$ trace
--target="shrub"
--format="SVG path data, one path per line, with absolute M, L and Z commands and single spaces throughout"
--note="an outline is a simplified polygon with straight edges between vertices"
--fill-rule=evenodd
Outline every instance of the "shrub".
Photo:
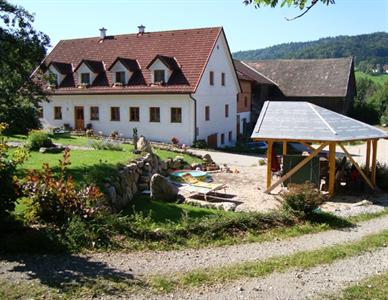
M 176 146 L 177 145 L 179 144 L 179 139 L 175 137 L 172 137 L 171 139 L 171 143 Z
M 387 192 L 388 192 L 388 165 L 384 163 L 377 163 L 376 172 L 376 182 L 378 187 L 383 190 Z
M 380 117 L 379 112 L 373 104 L 373 103 L 362 101 L 354 101 L 353 105 L 350 109 L 349 112 L 349 116 L 358 120 L 372 125 L 379 124 L 380 122 Z
M 12 211 L 13 211 L 15 202 L 19 194 L 19 184 L 17 179 L 15 175 L 17 166 L 23 162 L 27 156 L 27 152 L 21 148 L 17 149 L 12 155 L 8 152 L 8 148 L 6 144 L 6 139 L 1 135 L 8 126 L 4 123 L 0 123 L 0 220 L 5 215 Z
M 102 208 L 102 203 L 103 195 L 97 187 L 93 185 L 87 186 L 81 190 L 77 191 L 72 178 L 65 175 L 67 167 L 70 163 L 70 150 L 66 149 L 64 153 L 63 160 L 60 160 L 59 167 L 60 170 L 58 179 L 53 176 L 52 171 L 47 163 L 43 164 L 43 171 L 41 172 L 35 170 L 30 171 L 23 186 L 24 192 L 31 202 L 27 212 L 32 220 L 37 222 L 42 221 L 50 223 L 61 224 L 65 223 L 70 217 L 76 215 L 82 218 L 87 219 L 93 217 L 96 212 Z
M 282 194 L 284 200 L 283 205 L 283 209 L 288 212 L 290 212 L 301 218 L 304 218 L 311 215 L 325 200 L 325 198 L 315 186 L 315 185 L 309 182 L 302 184 L 288 184 L 288 191 Z
M 199 140 L 194 141 L 193 146 L 195 148 L 204 149 L 208 148 L 208 146 L 207 142 L 203 139 L 199 139 Z
M 123 149 L 121 145 L 119 143 L 111 142 L 107 140 L 91 140 L 89 143 L 91 147 L 97 150 L 105 150 L 118 151 L 122 151 Z
M 31 150 L 35 151 L 38 150 L 42 147 L 53 147 L 54 145 L 49 135 L 46 131 L 40 130 L 31 130 L 28 136 L 27 143 L 27 147 Z

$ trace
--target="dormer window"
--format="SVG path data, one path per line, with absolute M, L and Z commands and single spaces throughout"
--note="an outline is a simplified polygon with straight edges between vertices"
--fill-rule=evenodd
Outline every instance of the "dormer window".
M 151 73 L 151 83 L 169 83 L 171 77 L 173 77 L 173 73 L 178 75 L 181 71 L 181 67 L 175 57 L 172 57 L 160 55 L 156 55 L 152 61 L 148 64 L 147 69 L 149 69 Z
M 81 84 L 86 85 L 90 85 L 90 73 L 81 73 Z
M 154 83 L 164 83 L 165 81 L 165 70 L 154 70 Z
M 125 72 L 123 71 L 118 71 L 120 72 L 116 72 L 115 75 L 116 79 L 115 77 L 115 83 L 119 83 L 124 85 L 125 83 Z
M 67 76 L 72 74 L 72 67 L 70 63 L 66 63 L 53 61 L 51 62 L 50 62 L 47 68 L 48 82 L 51 88 L 52 87 L 59 87 L 64 80 Z

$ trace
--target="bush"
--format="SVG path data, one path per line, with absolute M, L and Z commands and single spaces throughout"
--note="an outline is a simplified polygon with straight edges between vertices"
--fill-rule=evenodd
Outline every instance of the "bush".
M 377 163 L 376 172 L 376 182 L 378 187 L 383 190 L 387 192 L 388 192 L 388 165 L 384 163 Z
M 379 112 L 373 104 L 369 102 L 361 101 L 354 101 L 353 105 L 350 109 L 349 112 L 349 116 L 360 121 L 373 125 L 381 123 L 380 122 L 380 117 Z
M 28 134 L 27 143 L 27 147 L 31 150 L 36 151 L 40 149 L 42 147 L 53 147 L 54 145 L 49 135 L 50 134 L 45 131 L 41 130 L 33 130 Z
M 288 191 L 282 194 L 284 200 L 283 205 L 283 209 L 288 212 L 290 212 L 299 217 L 304 218 L 312 215 L 312 214 L 326 199 L 315 186 L 315 185 L 309 182 L 302 184 L 288 184 Z
M 203 149 L 207 149 L 208 147 L 208 146 L 207 142 L 203 139 L 199 139 L 199 140 L 194 141 L 193 146 L 195 148 Z
M 171 139 L 171 143 L 175 146 L 177 146 L 179 143 L 179 139 L 175 137 L 172 137 Z
M 60 162 L 59 167 L 60 171 L 58 179 L 53 176 L 52 171 L 47 163 L 43 164 L 43 171 L 41 172 L 35 170 L 30 171 L 23 186 L 24 193 L 30 200 L 30 204 L 27 210 L 27 214 L 31 220 L 28 221 L 40 222 L 40 221 L 57 224 L 63 224 L 74 215 L 87 219 L 92 217 L 103 207 L 102 204 L 103 195 L 97 187 L 93 185 L 87 186 L 81 190 L 77 191 L 74 183 L 71 177 L 66 177 L 66 169 L 69 164 L 70 154 L 70 150 L 66 148 L 63 158 Z
M 8 126 L 4 123 L 0 123 L 0 219 L 14 210 L 15 201 L 19 195 L 19 184 L 17 179 L 15 175 L 18 164 L 19 166 L 24 161 L 27 156 L 27 152 L 21 148 L 17 149 L 12 155 L 9 154 L 7 145 L 6 144 L 6 139 L 1 135 Z
M 107 140 L 91 140 L 89 143 L 91 147 L 97 150 L 105 150 L 118 151 L 122 151 L 123 149 L 123 148 L 119 143 L 111 142 Z

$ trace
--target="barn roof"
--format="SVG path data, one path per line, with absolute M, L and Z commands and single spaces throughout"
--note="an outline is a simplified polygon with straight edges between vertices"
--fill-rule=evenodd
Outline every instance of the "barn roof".
M 283 140 L 324 141 L 343 141 L 362 140 L 380 138 L 388 138 L 388 133 L 367 124 L 307 102 L 297 101 L 266 101 L 262 109 L 253 132 L 250 138 L 264 140 L 268 139 Z
M 284 95 L 288 97 L 345 97 L 347 94 L 350 76 L 353 65 L 353 58 L 320 59 L 288 59 L 272 60 L 244 61 L 243 63 L 248 66 L 262 76 L 270 80 L 277 85 Z M 238 68 L 242 65 L 236 65 L 237 70 L 247 75 L 246 72 L 247 68 Z

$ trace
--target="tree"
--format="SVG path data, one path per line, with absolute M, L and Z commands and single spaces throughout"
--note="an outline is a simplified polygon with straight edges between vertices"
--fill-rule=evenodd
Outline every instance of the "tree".
M 11 4 L 4 0 L 0 0 L 0 93 L 0 122 L 9 123 L 8 132 L 19 133 L 24 133 L 30 129 L 39 127 L 38 110 L 39 103 L 48 100 L 40 86 L 36 81 L 32 79 L 31 75 L 35 68 L 40 64 L 46 53 L 46 48 L 49 44 L 49 40 L 48 36 L 34 29 L 32 25 L 34 21 L 33 16 L 22 7 Z
M 334 4 L 336 0 L 280 0 L 282 1 L 276 0 L 245 0 L 242 2 L 246 5 L 254 4 L 256 8 L 259 8 L 261 5 L 266 6 L 274 7 L 278 6 L 278 5 L 280 1 L 280 6 L 282 7 L 286 5 L 290 7 L 293 6 L 300 9 L 301 10 L 303 10 L 303 12 L 295 17 L 291 18 L 285 18 L 289 21 L 294 20 L 303 16 L 304 15 L 312 8 L 318 3 L 321 2 L 326 5 Z

